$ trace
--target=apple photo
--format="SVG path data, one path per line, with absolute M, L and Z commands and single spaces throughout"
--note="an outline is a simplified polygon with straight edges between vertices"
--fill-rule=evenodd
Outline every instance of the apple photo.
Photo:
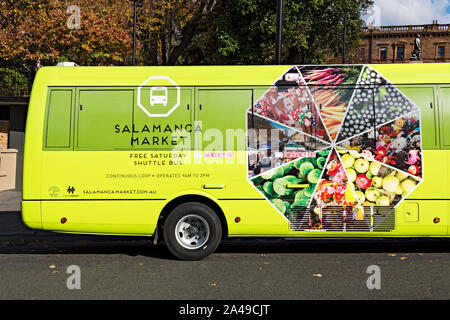
M 408 195 L 416 186 L 419 180 L 409 174 L 386 166 L 378 162 L 369 160 L 363 157 L 357 152 L 350 150 L 338 148 L 344 166 L 347 173 L 349 182 L 352 183 L 357 197 L 360 203 L 365 206 L 388 206 L 392 208 Z

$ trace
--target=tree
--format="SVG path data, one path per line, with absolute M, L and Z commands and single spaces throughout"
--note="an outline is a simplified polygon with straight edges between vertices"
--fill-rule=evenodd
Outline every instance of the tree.
M 347 46 L 350 58 L 359 45 L 361 20 L 361 13 L 373 2 L 369 0 L 314 0 L 292 1 L 285 0 L 284 5 L 282 62 L 287 64 L 304 63 L 323 63 L 330 56 L 340 56 L 342 51 L 343 25 L 344 8 L 348 10 L 349 17 L 354 17 L 347 22 Z M 209 35 L 207 43 L 215 45 L 204 46 L 200 43 L 189 48 L 203 53 L 201 62 L 209 62 L 208 57 L 214 57 L 215 63 L 224 64 L 260 64 L 275 63 L 276 6 L 276 2 L 272 0 L 230 0 L 221 2 L 218 11 L 222 13 L 215 18 L 215 28 Z M 204 34 L 202 38 L 208 38 Z
M 29 83 L 27 78 L 23 75 L 15 70 L 7 68 L 0 68 L 0 96 L 6 96 L 10 95 L 21 96 L 25 94 L 29 94 L 28 90 L 29 88 Z
M 214 20 L 220 0 L 160 0 L 158 1 L 148 0 L 143 2 L 143 8 L 140 10 L 138 18 L 139 24 L 139 39 L 143 46 L 142 58 L 145 64 L 156 64 L 171 65 L 178 64 L 195 63 L 195 59 L 186 56 L 188 49 L 198 36 L 207 35 L 205 39 L 209 38 L 211 33 L 210 27 L 214 25 Z
M 144 6 L 138 10 L 137 41 L 137 64 L 152 65 L 203 64 L 272 64 L 275 59 L 276 2 L 272 0 L 141 0 Z M 52 65 L 61 60 L 74 61 L 81 65 L 128 65 L 132 55 L 132 36 L 133 4 L 128 0 L 72 0 L 68 1 L 44 0 L 0 0 L 0 60 L 33 66 L 40 65 Z M 323 63 L 329 56 L 341 56 L 344 9 L 348 10 L 350 17 L 357 17 L 348 21 L 347 32 L 347 46 L 350 60 L 355 48 L 359 45 L 361 14 L 372 0 L 308 0 L 298 1 L 284 0 L 283 45 L 282 62 L 287 64 L 306 63 Z M 81 29 L 71 29 L 66 26 L 70 15 L 67 11 L 68 5 L 77 5 L 81 11 Z
M 81 65 L 94 65 L 127 64 L 131 55 L 132 44 L 132 36 L 130 30 L 132 12 L 131 8 L 132 4 L 126 0 L 99 0 L 95 1 L 83 0 L 64 1 L 26 0 L 2 0 L 0 4 L 0 60 L 30 62 L 35 64 L 52 65 L 59 61 L 73 61 Z M 81 18 L 81 27 L 77 29 L 70 29 L 67 24 L 70 14 L 66 9 L 71 5 L 76 5 L 80 8 Z

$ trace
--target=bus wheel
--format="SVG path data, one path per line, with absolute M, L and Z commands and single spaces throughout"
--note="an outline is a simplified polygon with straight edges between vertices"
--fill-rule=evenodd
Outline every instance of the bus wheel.
M 185 260 L 200 260 L 206 257 L 215 251 L 220 242 L 222 235 L 222 229 L 220 221 L 215 212 L 209 207 L 204 204 L 196 202 L 189 202 L 180 205 L 173 210 L 168 216 L 163 227 L 164 240 L 170 252 L 180 259 Z

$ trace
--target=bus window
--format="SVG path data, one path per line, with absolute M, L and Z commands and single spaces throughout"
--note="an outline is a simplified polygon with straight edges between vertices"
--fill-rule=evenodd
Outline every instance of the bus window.
M 65 149 L 71 147 L 71 128 L 72 106 L 72 89 L 51 89 L 48 102 L 46 125 L 45 148 L 58 148 Z
M 119 89 L 113 90 L 112 89 L 98 90 L 83 89 L 79 91 L 77 134 L 77 150 L 112 150 L 131 149 L 132 125 L 132 113 L 134 97 L 134 90 Z
M 449 126 L 450 122 L 450 112 L 448 104 L 450 100 L 450 87 L 441 87 L 439 90 L 440 103 L 442 112 L 442 124 L 441 128 L 442 132 L 442 147 L 446 149 L 450 149 L 450 130 Z

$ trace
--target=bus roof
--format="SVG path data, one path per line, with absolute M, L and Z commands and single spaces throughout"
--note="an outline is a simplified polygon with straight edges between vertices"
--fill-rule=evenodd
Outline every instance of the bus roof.
M 39 70 L 35 79 L 35 84 L 47 86 L 139 86 L 148 80 L 152 78 L 151 86 L 168 86 L 167 77 L 171 79 L 179 86 L 265 86 L 274 84 L 280 76 L 293 67 L 293 65 L 268 65 L 266 66 L 144 66 L 130 67 L 126 66 L 104 67 L 44 67 Z M 425 84 L 450 83 L 450 64 L 446 63 L 429 64 L 421 63 L 404 63 L 402 64 L 384 64 L 368 65 L 381 73 L 394 84 Z

